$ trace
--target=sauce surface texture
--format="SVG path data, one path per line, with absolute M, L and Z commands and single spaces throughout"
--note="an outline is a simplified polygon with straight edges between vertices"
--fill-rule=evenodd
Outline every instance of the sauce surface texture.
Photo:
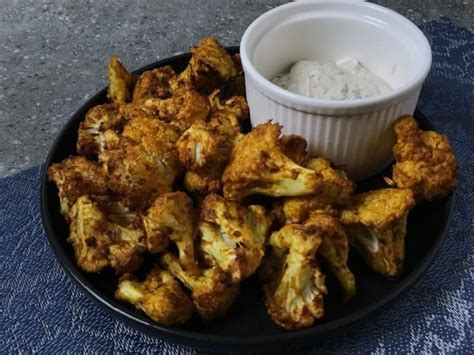
M 392 89 L 387 83 L 360 64 L 356 59 L 350 58 L 345 58 L 335 63 L 319 61 L 308 61 L 304 60 L 296 62 L 291 68 L 289 72 L 281 74 L 272 79 L 273 83 L 289 91 L 305 96 L 323 99 L 338 100 L 346 100 L 363 98 L 375 96 L 391 91 Z

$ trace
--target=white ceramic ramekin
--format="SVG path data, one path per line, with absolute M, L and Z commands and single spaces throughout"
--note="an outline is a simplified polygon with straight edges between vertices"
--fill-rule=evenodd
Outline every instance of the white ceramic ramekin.
M 331 159 L 338 165 L 346 165 L 350 176 L 356 180 L 364 179 L 381 171 L 390 161 L 393 142 L 392 123 L 401 115 L 414 113 L 421 87 L 431 67 L 431 48 L 425 36 L 412 22 L 393 11 L 371 3 L 294 2 L 273 9 L 256 19 L 248 28 L 242 38 L 240 50 L 246 80 L 247 96 L 251 114 L 252 126 L 271 120 L 283 124 L 283 134 L 297 134 L 307 138 L 310 154 L 324 156 Z M 288 70 L 293 63 L 303 59 L 336 61 L 345 57 L 355 57 L 367 68 L 390 84 L 394 90 L 384 95 L 361 99 L 340 101 L 316 99 L 295 94 L 273 84 L 270 80 L 276 75 Z

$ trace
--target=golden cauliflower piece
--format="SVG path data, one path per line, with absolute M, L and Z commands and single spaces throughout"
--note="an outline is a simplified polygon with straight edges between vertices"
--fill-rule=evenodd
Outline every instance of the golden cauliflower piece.
M 80 156 L 71 156 L 58 163 L 54 164 L 48 168 L 48 179 L 56 184 L 60 201 L 60 211 L 67 221 L 69 221 L 69 213 L 71 208 L 79 197 L 83 195 L 98 196 L 102 196 L 108 193 L 106 182 L 106 176 L 104 172 L 98 164 Z
M 306 140 L 302 137 L 297 135 L 286 135 L 282 136 L 279 140 L 284 155 L 285 155 L 298 164 L 301 165 L 305 162 L 307 154 L 307 144 Z
M 142 102 L 137 103 L 135 102 L 121 105 L 118 108 L 118 118 L 121 125 L 121 132 L 124 128 L 127 123 L 137 118 L 159 119 L 159 117 L 156 112 L 152 109 L 145 106 Z
M 129 122 L 125 127 L 121 137 L 119 149 L 108 152 L 106 156 L 102 156 L 102 160 L 105 162 L 109 176 L 108 185 L 111 190 L 122 197 L 127 205 L 133 208 L 146 208 L 158 195 L 173 191 L 171 187 L 175 180 L 182 170 L 175 147 L 175 143 L 178 137 L 175 131 L 165 123 L 155 119 L 137 117 Z
M 99 105 L 92 108 L 87 114 L 79 129 L 77 147 L 78 153 L 87 156 L 98 157 L 100 162 L 103 159 L 102 154 L 114 149 L 118 149 L 120 144 L 120 138 L 126 124 L 135 119 L 153 119 L 157 118 L 153 110 L 147 109 L 144 105 L 135 103 L 130 103 L 121 105 L 109 104 Z
M 94 158 L 98 157 L 99 161 L 103 160 L 102 154 L 115 149 L 118 149 L 120 144 L 120 138 L 126 124 L 136 118 L 142 119 L 145 118 L 151 119 L 155 118 L 154 112 L 140 104 L 132 103 L 119 105 L 111 104 L 96 105 L 88 111 L 84 120 L 80 125 L 78 132 L 77 149 L 78 154 Z
M 222 121 L 228 123 L 234 127 L 240 129 L 241 125 L 249 118 L 249 108 L 245 97 L 236 95 L 225 98 L 222 97 L 222 89 L 218 89 L 213 91 L 208 97 L 210 104 L 210 118 L 218 118 Z
M 231 141 L 236 139 L 231 136 L 239 134 L 238 130 L 230 128 L 226 125 L 215 124 L 214 122 L 206 122 L 201 120 L 196 122 L 187 130 L 181 135 L 176 144 L 180 161 L 186 169 L 193 171 L 197 171 L 203 168 L 211 168 L 220 157 L 221 155 L 225 155 L 231 151 L 233 142 L 230 142 L 226 139 L 228 134 Z
M 237 283 L 255 273 L 264 255 L 264 244 L 272 221 L 271 217 L 267 216 L 264 207 L 257 205 L 252 205 L 247 208 L 236 203 L 228 201 L 216 194 L 211 194 L 204 199 L 201 206 L 201 221 L 199 228 L 201 235 L 201 248 L 204 252 L 213 257 L 215 261 L 223 271 L 228 272 L 231 276 L 231 282 Z
M 142 310 L 145 314 L 157 322 L 166 325 L 181 325 L 187 322 L 192 316 L 194 309 L 193 304 L 191 300 L 171 274 L 155 266 L 147 275 L 145 280 L 141 282 L 131 275 L 127 274 L 121 277 L 115 295 L 117 299 L 131 303 L 138 309 Z
M 403 266 L 405 250 L 406 221 L 409 210 L 415 205 L 412 191 L 408 189 L 399 189 L 387 188 L 354 195 L 349 204 L 341 211 L 341 221 L 347 228 L 347 232 L 351 242 L 372 269 L 386 276 L 395 276 L 401 273 Z
M 177 148 L 180 160 L 187 170 L 185 177 L 185 186 L 190 191 L 205 194 L 219 191 L 221 187 L 220 180 L 233 148 L 237 142 L 242 136 L 240 132 L 240 125 L 248 116 L 248 107 L 244 98 L 240 97 L 234 97 L 221 104 L 219 100 L 212 99 L 218 102 L 212 109 L 211 117 L 209 123 L 201 120 L 196 122 L 186 131 L 182 134 L 177 143 Z
M 70 212 L 71 217 L 69 242 L 73 245 L 74 252 L 77 263 L 85 272 L 98 272 L 109 265 L 108 252 L 108 248 L 112 242 L 110 237 L 107 233 L 105 228 L 103 229 L 102 225 L 107 223 L 105 217 L 96 205 L 86 196 L 82 196 L 77 199 Z
M 341 224 L 332 216 L 322 213 L 316 213 L 311 215 L 307 222 L 305 223 L 305 227 L 309 228 L 321 237 L 321 243 L 317 253 L 325 259 L 330 270 L 338 280 L 342 288 L 344 301 L 348 301 L 356 294 L 356 283 L 354 275 L 347 266 L 349 251 L 349 242 L 346 234 Z
M 191 49 L 193 55 L 187 67 L 179 76 L 178 80 L 185 85 L 190 85 L 200 89 L 205 89 L 210 90 L 222 84 L 233 77 L 237 74 L 236 66 L 231 56 L 226 52 L 225 48 L 221 46 L 217 40 L 213 38 L 205 38 L 196 46 Z
M 338 210 L 332 205 L 322 198 L 317 197 L 314 195 L 307 195 L 309 196 L 291 197 L 283 198 L 282 205 L 283 219 L 285 223 L 304 223 L 312 213 L 323 213 L 335 216 L 338 216 Z
M 394 123 L 394 128 L 397 138 L 396 143 L 393 148 L 396 163 L 393 168 L 393 185 L 399 188 L 407 188 L 413 191 L 416 201 L 420 202 L 433 200 L 443 198 L 456 188 L 457 174 L 457 162 L 449 142 L 446 136 L 432 131 L 424 131 L 420 130 L 416 121 L 412 116 L 403 116 Z
M 316 253 L 321 243 L 321 237 L 313 228 L 298 224 L 289 224 L 282 227 L 279 231 L 272 233 L 268 242 L 272 251 L 270 255 L 265 257 L 261 272 L 266 305 L 268 313 L 275 323 L 287 329 L 297 329 L 311 326 L 315 320 L 321 318 L 324 314 L 324 301 L 323 297 L 327 292 L 325 284 L 325 277 L 320 270 L 315 258 Z
M 210 193 L 219 192 L 221 185 L 219 179 L 219 171 L 221 171 L 220 166 L 216 165 L 217 166 L 212 168 L 206 173 L 197 172 L 191 171 L 187 171 L 184 177 L 184 185 L 187 191 L 191 193 L 195 193 L 203 195 Z
M 314 171 L 319 175 L 322 181 L 320 189 L 316 194 L 320 197 L 331 203 L 339 205 L 344 204 L 349 201 L 355 187 L 353 182 L 349 180 L 344 170 L 333 167 L 332 163 L 327 159 L 319 157 L 310 159 L 304 166 Z
M 199 274 L 195 275 L 183 269 L 176 256 L 169 252 L 165 252 L 160 259 L 163 267 L 182 282 L 191 292 L 192 299 L 198 313 L 204 320 L 209 320 L 215 318 L 224 316 L 232 304 L 239 291 L 239 285 L 233 285 L 228 274 L 224 272 L 216 265 L 201 268 Z
M 138 268 L 142 260 L 141 255 L 146 249 L 144 235 L 142 231 L 138 229 L 132 229 L 110 222 L 105 215 L 96 202 L 92 201 L 88 196 L 80 196 L 72 207 L 69 215 L 71 221 L 68 242 L 72 244 L 76 260 L 79 266 L 86 272 L 98 272 L 107 266 L 114 268 L 118 273 L 133 272 Z
M 230 200 L 240 200 L 249 195 L 260 194 L 277 197 L 284 196 L 299 196 L 314 193 L 320 190 L 322 186 L 322 180 L 319 174 L 312 170 L 299 166 L 284 154 L 279 139 L 281 128 L 278 124 L 268 122 L 257 126 L 240 140 L 232 151 L 229 163 L 224 171 L 222 178 L 224 197 Z
M 311 158 L 305 165 L 305 167 L 314 171 L 318 174 L 321 182 L 320 186 L 317 191 L 313 194 L 305 196 L 285 198 L 283 202 L 283 211 L 287 220 L 291 223 L 302 223 L 307 219 L 311 212 L 320 211 L 331 214 L 337 214 L 336 207 L 344 204 L 348 202 L 354 190 L 354 185 L 352 181 L 348 179 L 344 171 L 333 167 L 330 161 L 324 158 Z
M 177 143 L 177 148 L 181 162 L 187 169 L 184 180 L 185 187 L 189 191 L 204 194 L 220 191 L 221 185 L 220 180 L 223 171 L 227 163 L 233 147 L 241 135 L 239 130 L 227 124 L 220 125 L 215 119 L 209 122 L 199 121 L 194 123 L 179 139 Z
M 108 68 L 108 76 L 109 80 L 108 93 L 108 97 L 111 102 L 115 104 L 123 104 L 131 101 L 131 94 L 133 87 L 135 83 L 135 77 L 128 72 L 116 56 L 112 56 L 109 61 Z
M 133 91 L 133 97 L 132 102 L 140 102 L 146 99 L 151 98 L 166 99 L 172 96 L 172 92 L 171 83 L 178 79 L 176 74 L 171 66 L 165 66 L 159 68 L 146 71 L 141 74 L 138 78 Z
M 177 132 L 181 133 L 185 131 L 195 122 L 201 120 L 205 120 L 209 113 L 210 107 L 208 98 L 191 89 L 176 90 L 172 97 L 167 99 L 162 99 L 152 98 L 145 100 L 144 105 L 146 109 L 152 112 L 161 120 L 170 124 Z
M 170 192 L 157 197 L 143 218 L 143 224 L 146 232 L 147 244 L 148 250 L 152 253 L 159 253 L 166 249 L 171 241 L 176 244 L 179 254 L 179 260 L 181 265 L 186 271 L 196 273 L 198 270 L 194 250 L 194 241 L 197 233 L 196 220 L 193 209 L 193 201 L 183 192 Z
M 177 152 L 175 146 L 178 137 L 174 130 L 167 125 L 157 120 L 146 118 L 136 119 L 129 122 L 125 127 L 122 136 L 123 145 L 140 146 L 149 154 L 155 154 L 154 158 L 157 160 L 157 164 L 161 169 L 160 177 L 164 179 L 168 184 L 172 184 L 175 180 L 176 176 L 180 174 L 182 170 L 182 166 L 179 162 Z
M 116 104 L 104 104 L 102 105 L 98 105 L 89 110 L 84 119 L 80 124 L 78 132 L 77 147 L 78 154 L 90 157 L 95 157 L 103 152 L 117 148 L 119 141 L 119 135 L 121 128 L 121 123 L 118 115 L 119 109 Z

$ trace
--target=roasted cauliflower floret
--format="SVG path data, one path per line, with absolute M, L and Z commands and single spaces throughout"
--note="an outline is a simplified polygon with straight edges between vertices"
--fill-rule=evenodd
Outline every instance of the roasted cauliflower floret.
M 111 190 L 122 197 L 128 206 L 135 208 L 146 208 L 158 195 L 173 191 L 171 187 L 177 177 L 182 171 L 175 145 L 178 136 L 174 130 L 165 123 L 155 119 L 137 117 L 129 122 L 125 127 L 121 137 L 119 149 L 109 152 L 106 157 L 102 157 L 106 165 L 109 176 L 108 185 Z
M 111 150 L 118 149 L 121 135 L 126 124 L 136 118 L 156 118 L 154 111 L 148 109 L 140 104 L 130 103 L 121 105 L 109 104 L 98 105 L 89 110 L 83 122 L 81 122 L 78 132 L 77 149 L 78 154 L 88 157 L 97 158 L 101 161 L 101 154 L 106 153 Z
M 152 253 L 156 253 L 161 252 L 167 248 L 170 241 L 176 244 L 179 254 L 179 260 L 181 265 L 186 271 L 193 272 L 197 272 L 197 264 L 194 251 L 194 243 L 197 231 L 196 222 L 193 209 L 193 201 L 183 192 L 170 192 L 157 197 L 143 218 L 143 223 L 146 231 L 147 245 L 148 250 Z
M 264 295 L 268 313 L 275 323 L 287 329 L 297 329 L 311 326 L 315 320 L 321 318 L 324 314 L 324 296 L 327 292 L 325 284 L 325 277 L 320 270 L 315 258 L 316 253 L 321 243 L 321 237 L 313 228 L 298 224 L 290 224 L 271 234 L 268 244 L 271 248 L 271 254 L 265 257 L 264 262 L 260 271 L 263 284 Z
M 303 223 L 312 212 L 319 211 L 330 214 L 337 215 L 337 208 L 348 202 L 354 190 L 354 183 L 347 178 L 344 170 L 333 167 L 328 159 L 320 158 L 312 158 L 306 162 L 305 167 L 314 171 L 319 175 L 321 182 L 319 189 L 313 194 L 305 196 L 285 198 L 283 202 L 283 211 L 288 222 L 293 223 Z
M 299 165 L 303 165 L 306 159 L 307 153 L 307 144 L 306 140 L 302 137 L 297 135 L 286 135 L 282 136 L 279 140 L 283 153 L 292 160 Z
M 281 128 L 278 124 L 268 122 L 257 126 L 237 143 L 232 152 L 229 163 L 224 171 L 222 178 L 224 197 L 230 200 L 240 200 L 249 195 L 260 194 L 277 197 L 282 196 L 299 196 L 314 193 L 320 190 L 322 182 L 319 174 L 312 170 L 299 166 L 284 154 L 279 139 Z
M 211 90 L 233 77 L 237 74 L 236 66 L 232 58 L 215 38 L 205 38 L 196 46 L 191 49 L 192 56 L 187 67 L 179 76 L 179 81 L 185 85 L 191 85 L 199 89 L 203 89 Z
M 237 203 L 228 201 L 216 194 L 210 194 L 203 200 L 201 207 L 201 221 L 199 228 L 201 235 L 201 247 L 204 252 L 213 257 L 220 268 L 231 275 L 232 282 L 236 283 L 252 275 L 258 267 L 264 255 L 264 245 L 272 220 L 266 213 L 262 206 L 254 205 L 247 207 L 242 206 Z
M 360 253 L 370 267 L 385 276 L 397 276 L 403 269 L 405 250 L 406 223 L 408 212 L 416 204 L 410 189 L 397 189 L 387 188 L 354 195 L 349 204 L 341 211 L 341 221 L 347 228 L 347 232 L 351 243 Z
M 118 146 L 120 130 L 120 121 L 118 117 L 118 107 L 113 104 L 105 104 L 103 105 L 98 105 L 89 110 L 84 119 L 80 124 L 78 132 L 77 149 L 78 154 L 90 157 L 95 157 L 99 154 L 107 150 L 115 149 Z
M 54 164 L 48 168 L 48 179 L 56 184 L 60 201 L 60 210 L 63 216 L 69 221 L 69 211 L 78 198 L 83 195 L 98 196 L 102 196 L 108 193 L 106 182 L 106 176 L 101 168 L 97 163 L 90 161 L 83 157 L 77 156 L 71 156 L 58 163 Z
M 222 121 L 231 125 L 236 128 L 240 128 L 243 123 L 249 118 L 249 108 L 245 97 L 241 96 L 232 96 L 227 98 L 223 98 L 221 89 L 213 91 L 209 96 L 210 108 L 210 115 L 211 119 L 217 117 Z
M 72 244 L 76 260 L 79 266 L 86 272 L 98 272 L 107 266 L 111 266 L 119 273 L 132 272 L 136 270 L 142 261 L 141 255 L 146 249 L 143 231 L 129 228 L 110 222 L 105 215 L 96 202 L 92 201 L 88 196 L 80 196 L 72 207 L 69 215 L 71 221 L 68 242 Z
M 347 203 L 355 188 L 354 184 L 347 176 L 343 168 L 335 168 L 329 160 L 320 157 L 310 159 L 304 166 L 314 171 L 319 175 L 321 179 L 320 190 L 314 193 L 329 202 L 338 205 Z
M 118 108 L 118 116 L 119 122 L 121 126 L 121 132 L 127 123 L 137 118 L 159 119 L 159 116 L 156 111 L 151 108 L 146 107 L 142 102 L 137 103 L 135 102 L 121 105 Z
M 151 98 L 144 101 L 144 105 L 146 109 L 152 112 L 161 120 L 170 124 L 177 132 L 182 133 L 188 129 L 194 122 L 201 120 L 205 120 L 209 113 L 210 109 L 209 101 L 207 97 L 193 90 L 188 89 L 175 91 L 172 97 L 167 99 L 163 99 Z
M 109 151 L 118 149 L 120 145 L 120 139 L 123 131 L 126 124 L 135 119 L 152 119 L 156 118 L 155 113 L 140 104 L 130 103 L 121 105 L 109 104 L 97 105 L 88 111 L 84 120 L 80 125 L 78 132 L 77 149 L 78 154 L 93 158 L 98 158 L 99 161 L 103 161 Z
M 135 79 L 134 75 L 130 74 L 125 68 L 116 56 L 112 56 L 109 61 L 108 68 L 108 76 L 109 80 L 108 93 L 108 97 L 111 102 L 115 104 L 123 104 L 131 101 L 131 94 L 133 87 L 135 83 Z
M 142 310 L 145 314 L 157 322 L 166 325 L 181 325 L 187 322 L 193 314 L 194 308 L 193 304 L 191 300 L 171 274 L 155 266 L 147 275 L 145 280 L 141 282 L 131 275 L 127 274 L 121 277 L 115 295 L 117 299 L 131 303 L 138 309 Z
M 194 123 L 179 139 L 177 143 L 177 148 L 180 160 L 187 170 L 185 177 L 185 186 L 190 191 L 205 194 L 219 191 L 221 187 L 220 179 L 228 161 L 233 148 L 237 142 L 242 136 L 240 132 L 240 125 L 248 116 L 248 107 L 244 99 L 240 97 L 234 97 L 221 104 L 217 98 L 210 121 L 206 122 L 201 120 Z
M 160 259 L 163 267 L 184 284 L 191 292 L 192 299 L 198 314 L 205 320 L 221 317 L 225 315 L 238 294 L 239 286 L 231 283 L 229 274 L 225 273 L 216 265 L 201 268 L 199 274 L 195 275 L 184 270 L 176 257 L 171 252 L 165 252 Z
M 226 124 L 220 125 L 215 119 L 210 122 L 199 121 L 193 124 L 180 138 L 177 143 L 177 147 L 181 163 L 185 166 L 187 170 L 184 179 L 184 185 L 188 191 L 203 194 L 220 191 L 221 185 L 220 180 L 223 171 L 227 163 L 233 147 L 240 136 L 239 130 Z
M 177 75 L 176 74 L 171 66 L 165 66 L 163 67 L 143 72 L 138 78 L 133 91 L 133 97 L 132 102 L 140 102 L 146 99 L 151 98 L 166 99 L 172 96 L 172 92 L 171 83 L 177 79 Z
M 123 145 L 140 146 L 149 154 L 154 154 L 154 158 L 157 160 L 157 164 L 160 168 L 160 177 L 165 180 L 168 184 L 172 184 L 175 180 L 176 176 L 181 173 L 182 167 L 179 161 L 175 146 L 178 136 L 169 126 L 157 120 L 145 118 L 131 120 L 125 127 L 122 136 Z
M 187 191 L 197 194 L 205 195 L 209 193 L 219 192 L 221 186 L 219 178 L 220 178 L 219 173 L 224 169 L 217 165 L 215 167 L 211 168 L 206 172 L 199 171 L 197 172 L 191 171 L 187 171 L 184 177 L 184 185 Z
M 393 186 L 410 189 L 413 191 L 416 201 L 420 202 L 433 200 L 442 198 L 446 196 L 456 188 L 457 178 L 457 162 L 449 142 L 446 136 L 432 131 L 424 131 L 420 130 L 416 121 L 412 116 L 405 116 L 394 122 L 394 128 L 397 138 L 396 143 L 393 148 L 396 163 L 393 168 Z
M 338 216 L 338 209 L 328 203 L 323 198 L 319 198 L 313 195 L 307 195 L 309 196 L 293 197 L 284 198 L 282 202 L 282 210 L 285 223 L 304 223 L 312 213 L 323 213 L 335 216 Z
M 347 302 L 356 294 L 356 283 L 354 275 L 350 270 L 347 265 L 349 250 L 349 242 L 346 234 L 341 224 L 332 216 L 322 213 L 316 213 L 311 215 L 305 225 L 308 228 L 315 231 L 321 238 L 321 243 L 317 252 L 326 262 L 330 270 L 338 280 L 343 291 L 343 299 Z
M 107 223 L 103 214 L 91 200 L 87 196 L 79 197 L 71 209 L 70 213 L 71 217 L 70 230 L 70 234 L 68 240 L 73 246 L 76 261 L 81 268 L 87 272 L 98 272 L 109 265 L 108 253 L 109 247 L 112 242 L 106 228 L 103 228 Z
M 224 130 L 227 128 L 213 122 L 200 121 L 196 122 L 187 130 L 181 135 L 176 144 L 180 161 L 187 170 L 192 171 L 197 171 L 204 168 L 211 168 L 218 160 L 222 160 L 222 156 L 227 156 L 232 149 L 233 142 L 231 135 L 229 142 L 227 135 L 238 134 L 238 131 L 233 129 L 229 130 Z

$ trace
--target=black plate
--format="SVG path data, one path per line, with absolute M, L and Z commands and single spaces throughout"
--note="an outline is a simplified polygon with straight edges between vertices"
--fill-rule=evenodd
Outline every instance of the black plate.
M 336 332 L 357 321 L 366 320 L 387 305 L 416 282 L 428 267 L 440 246 L 445 236 L 453 205 L 452 195 L 442 200 L 415 207 L 409 215 L 407 229 L 405 270 L 399 278 L 392 280 L 387 279 L 369 270 L 357 255 L 351 253 L 349 265 L 357 280 L 358 293 L 348 305 L 342 306 L 334 295 L 337 288 L 332 279 L 328 276 L 328 286 L 333 296 L 326 299 L 326 316 L 310 328 L 297 331 L 285 331 L 274 324 L 266 314 L 259 283 L 254 277 L 242 282 L 240 295 L 226 317 L 208 322 L 201 321 L 195 317 L 188 325 L 179 328 L 157 324 L 127 304 L 115 300 L 113 294 L 118 280 L 112 271 L 107 271 L 100 274 L 87 274 L 77 268 L 71 246 L 66 242 L 68 227 L 60 213 L 56 186 L 47 182 L 47 167 L 76 152 L 77 129 L 90 107 L 106 102 L 106 88 L 90 99 L 72 116 L 55 141 L 48 156 L 42 178 L 41 195 L 42 220 L 50 243 L 58 259 L 74 281 L 95 301 L 114 316 L 150 335 L 173 342 L 215 350 L 267 350 L 306 345 L 321 340 L 330 333 Z M 151 64 L 136 71 L 138 73 L 164 65 L 171 65 L 177 71 L 183 70 L 189 61 L 190 54 L 183 54 Z M 390 174 L 388 170 L 376 177 L 358 184 L 361 190 L 383 186 L 382 176 Z M 424 130 L 434 128 L 418 110 L 414 115 Z M 238 51 L 238 47 L 232 47 L 227 50 L 233 54 Z

